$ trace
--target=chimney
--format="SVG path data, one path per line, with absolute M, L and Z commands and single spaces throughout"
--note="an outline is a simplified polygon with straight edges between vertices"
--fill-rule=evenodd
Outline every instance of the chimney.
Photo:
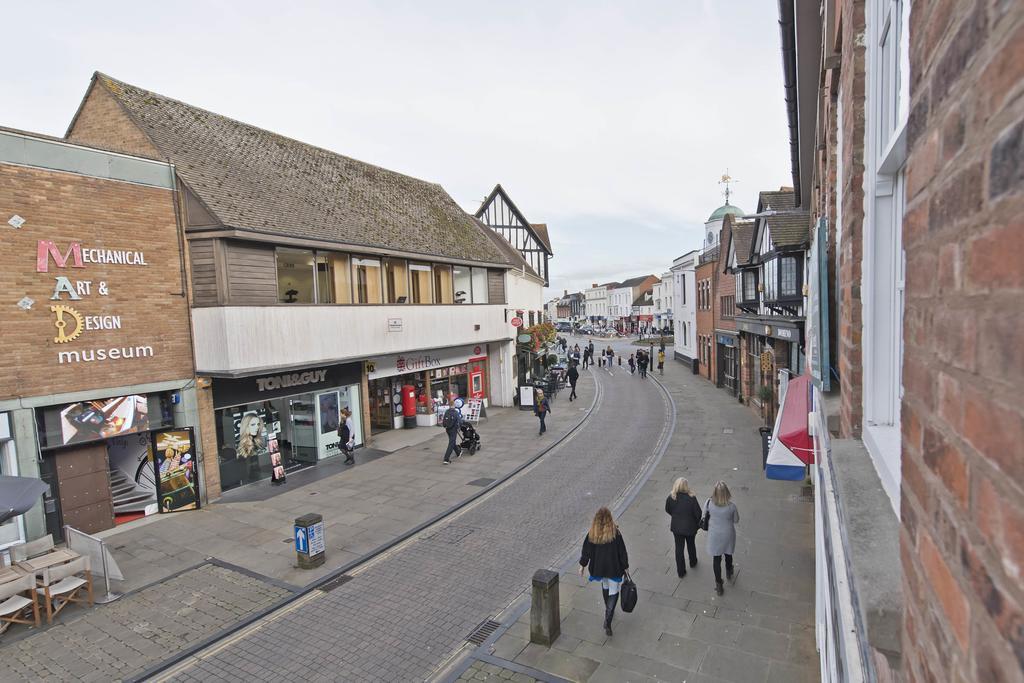
M 568 290 L 566 289 L 564 289 L 564 293 L 563 296 L 568 296 Z
M 598 286 L 598 284 L 597 283 L 593 283 L 592 286 L 592 288 L 597 288 Z

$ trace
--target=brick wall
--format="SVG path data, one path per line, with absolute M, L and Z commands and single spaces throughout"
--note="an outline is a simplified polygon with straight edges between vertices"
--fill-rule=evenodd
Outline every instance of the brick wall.
M 27 222 L 17 231 L 4 226 L 4 247 L 0 252 L 0 289 L 6 297 L 0 318 L 7 362 L 0 376 L 0 398 L 34 396 L 192 377 L 191 337 L 188 321 L 188 307 L 182 289 L 180 252 L 171 191 L 65 173 L 0 164 L 0 216 L 21 215 Z M 63 269 L 48 258 L 48 272 L 36 272 L 38 240 L 52 240 L 63 255 L 75 241 L 83 247 L 142 251 L 148 266 L 85 263 L 83 268 L 73 268 L 71 259 Z M 72 341 L 57 343 L 56 315 L 50 305 L 70 306 L 82 316 L 119 316 L 121 329 L 85 329 Z M 152 348 L 152 356 L 58 363 L 58 353 L 143 346 Z M 58 276 L 66 276 L 71 282 L 90 281 L 90 292 L 73 301 L 67 293 L 52 301 Z M 36 301 L 28 311 L 14 305 L 25 295 Z M 68 312 L 66 332 L 70 335 L 77 324 Z
M 1024 681 L 1024 403 L 1020 391 L 1024 378 L 1024 114 L 1024 4 L 967 0 L 960 2 L 914 3 L 910 18 L 911 90 L 907 207 L 903 238 L 907 256 L 904 371 L 901 546 L 905 601 L 904 668 L 909 680 Z
M 695 276 L 697 297 L 696 326 L 698 358 L 701 358 L 700 369 L 700 375 L 714 382 L 716 363 L 716 348 L 713 342 L 715 319 L 714 308 L 715 300 L 714 291 L 711 286 L 717 266 L 717 261 L 712 261 L 697 266 Z M 702 293 L 702 287 L 707 287 L 710 292 L 707 296 L 711 303 L 707 304 Z M 706 356 L 702 356 L 701 351 L 702 345 L 707 345 L 712 340 Z
M 78 143 L 139 156 L 159 159 L 163 158 L 145 135 L 132 121 L 110 93 L 99 82 L 94 81 L 84 99 L 79 111 L 68 132 L 67 139 Z
M 841 157 L 842 177 L 837 179 L 841 186 L 841 234 L 837 265 L 839 273 L 839 290 L 836 295 L 839 305 L 836 354 L 840 378 L 840 436 L 860 438 L 863 418 L 862 400 L 862 331 L 861 280 L 864 210 L 864 191 L 865 53 L 863 39 L 866 28 L 864 0 L 843 0 L 842 7 L 841 61 L 838 93 L 842 100 L 842 149 L 837 152 Z

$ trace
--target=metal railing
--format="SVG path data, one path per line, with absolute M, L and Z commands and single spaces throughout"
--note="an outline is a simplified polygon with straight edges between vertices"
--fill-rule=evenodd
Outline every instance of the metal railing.
M 112 602 L 122 597 L 122 593 L 112 592 L 110 583 L 111 579 L 124 581 L 124 577 L 105 542 L 101 539 L 90 535 L 66 525 L 64 529 L 67 548 L 79 554 L 90 558 L 90 567 L 99 568 L 104 578 L 105 594 L 95 598 L 95 602 L 103 604 Z

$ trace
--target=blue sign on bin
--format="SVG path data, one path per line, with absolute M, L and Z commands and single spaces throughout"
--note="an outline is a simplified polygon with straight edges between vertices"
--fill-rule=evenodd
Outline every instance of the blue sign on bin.
M 304 553 L 308 554 L 309 550 L 309 544 L 307 534 L 307 527 L 297 525 L 294 527 L 295 545 L 296 551 L 300 553 Z

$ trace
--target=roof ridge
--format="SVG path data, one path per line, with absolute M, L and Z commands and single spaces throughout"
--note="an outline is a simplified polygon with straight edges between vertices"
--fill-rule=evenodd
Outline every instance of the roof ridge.
M 96 71 L 97 79 L 103 81 L 104 86 L 120 101 L 120 94 L 109 87 L 109 83 L 130 87 L 147 94 L 154 95 L 186 107 L 197 110 L 212 116 L 227 120 L 235 124 L 256 130 L 274 137 L 307 147 L 388 173 L 402 176 L 414 181 L 443 188 L 441 184 L 420 178 L 398 171 L 342 154 L 322 146 L 307 142 L 237 119 L 210 110 L 115 78 L 101 72 Z

